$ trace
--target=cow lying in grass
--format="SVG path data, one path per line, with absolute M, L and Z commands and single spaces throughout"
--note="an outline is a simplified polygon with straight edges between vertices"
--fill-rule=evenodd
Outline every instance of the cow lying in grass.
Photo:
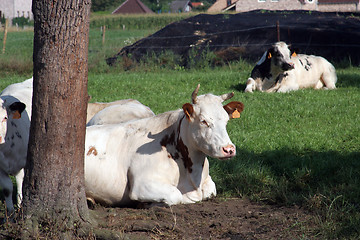
M 163 203 L 169 205 L 184 203 L 193 203 L 216 195 L 215 185 L 209 174 L 209 163 L 206 156 L 222 159 L 227 159 L 235 156 L 236 150 L 228 135 L 226 128 L 227 123 L 230 118 L 239 118 L 244 106 L 241 102 L 231 102 L 223 106 L 222 102 L 232 97 L 233 93 L 217 96 L 210 94 L 197 96 L 199 85 L 192 94 L 192 104 L 186 102 L 181 109 L 160 114 L 152 117 L 114 125 L 100 125 L 87 127 L 85 150 L 85 184 L 86 194 L 89 200 L 112 206 L 130 205 L 135 202 L 156 203 Z
M 0 97 L 0 178 L 0 187 L 2 188 L 5 198 L 6 207 L 9 214 L 14 213 L 14 206 L 12 198 L 13 189 L 13 185 L 9 175 L 15 176 L 17 188 L 17 202 L 20 206 L 22 198 L 22 186 L 24 175 L 24 169 L 26 162 L 31 115 L 32 87 L 32 79 L 29 79 L 23 82 L 10 85 L 1 92 Z
M 1 92 L 0 97 L 0 186 L 4 193 L 7 210 L 10 215 L 14 210 L 14 206 L 12 198 L 13 185 L 9 175 L 15 176 L 17 188 L 17 204 L 20 205 L 22 197 L 22 186 L 24 175 L 24 169 L 26 162 L 30 126 L 33 88 L 33 80 L 32 78 L 22 82 L 10 85 Z M 101 111 L 92 120 L 91 124 L 102 124 L 119 123 L 131 120 L 155 115 L 148 107 L 135 100 L 127 99 L 109 103 L 89 103 L 92 115 L 96 114 L 96 111 Z M 108 112 L 107 107 L 111 107 L 112 115 L 103 115 Z
M 150 108 L 142 104 L 138 101 L 133 99 L 128 99 L 124 100 L 119 100 L 114 102 L 108 103 L 88 103 L 88 119 L 91 112 L 96 112 L 93 110 L 100 110 L 88 121 L 87 126 L 96 125 L 117 124 L 118 123 L 130 121 L 136 119 L 140 119 L 154 116 L 155 115 Z M 100 106 L 103 107 L 104 105 L 108 105 L 101 110 Z
M 318 56 L 298 54 L 290 50 L 287 44 L 283 42 L 276 42 L 271 48 L 267 50 L 252 71 L 251 76 L 247 81 L 245 92 L 252 92 L 256 90 L 267 92 L 287 92 L 303 88 L 326 89 L 335 89 L 337 78 L 334 66 L 324 58 Z

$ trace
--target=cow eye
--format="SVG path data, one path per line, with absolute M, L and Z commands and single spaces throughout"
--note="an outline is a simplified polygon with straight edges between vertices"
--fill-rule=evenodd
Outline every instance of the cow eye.
M 201 124 L 206 126 L 209 127 L 208 123 L 204 120 L 203 121 L 202 119 Z
M 2 122 L 6 122 L 8 118 L 6 117 L 5 116 L 3 120 L 2 121 Z

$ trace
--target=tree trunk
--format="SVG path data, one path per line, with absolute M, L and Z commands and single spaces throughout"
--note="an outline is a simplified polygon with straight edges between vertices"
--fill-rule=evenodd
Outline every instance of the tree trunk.
M 23 205 L 25 221 L 24 238 L 39 236 L 44 229 L 53 232 L 67 232 L 71 236 L 76 228 L 87 223 L 89 218 L 85 195 L 84 180 L 84 151 L 87 98 L 87 79 L 88 75 L 87 64 L 90 0 L 33 0 L 34 28 L 34 87 L 31 124 L 25 181 L 24 182 L 24 198 Z

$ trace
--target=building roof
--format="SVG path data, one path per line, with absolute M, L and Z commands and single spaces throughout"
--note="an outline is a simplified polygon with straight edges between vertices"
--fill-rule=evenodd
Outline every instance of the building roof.
M 228 5 L 228 0 L 217 0 L 212 6 L 211 5 L 207 11 L 208 12 L 218 12 L 222 11 L 228 7 L 229 6 L 231 6 L 239 0 L 230 0 L 230 5 Z
M 176 13 L 174 12 L 179 12 L 179 10 L 182 12 L 186 12 L 186 7 L 190 4 L 190 0 L 175 0 L 170 3 L 170 8 L 171 12 Z
M 190 2 L 191 6 L 193 7 L 197 7 L 204 6 L 203 2 Z
M 125 2 L 121 4 L 118 8 L 113 11 L 112 14 L 130 14 L 149 13 L 154 13 L 152 10 L 145 5 L 139 0 L 126 0 Z
M 360 0 L 318 0 L 318 4 L 342 4 L 357 3 L 359 4 L 360 2 Z

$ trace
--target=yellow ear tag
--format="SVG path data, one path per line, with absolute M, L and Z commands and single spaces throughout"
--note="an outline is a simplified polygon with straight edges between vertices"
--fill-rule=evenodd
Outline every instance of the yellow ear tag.
M 296 52 L 292 52 L 294 53 L 290 56 L 295 57 L 297 56 Z
M 272 56 L 270 52 L 268 55 L 268 59 L 272 58 Z
M 20 119 L 21 117 L 21 113 L 20 115 L 19 111 L 15 111 L 13 114 L 13 119 Z
M 240 112 L 237 110 L 236 110 L 232 113 L 231 118 L 240 118 Z

